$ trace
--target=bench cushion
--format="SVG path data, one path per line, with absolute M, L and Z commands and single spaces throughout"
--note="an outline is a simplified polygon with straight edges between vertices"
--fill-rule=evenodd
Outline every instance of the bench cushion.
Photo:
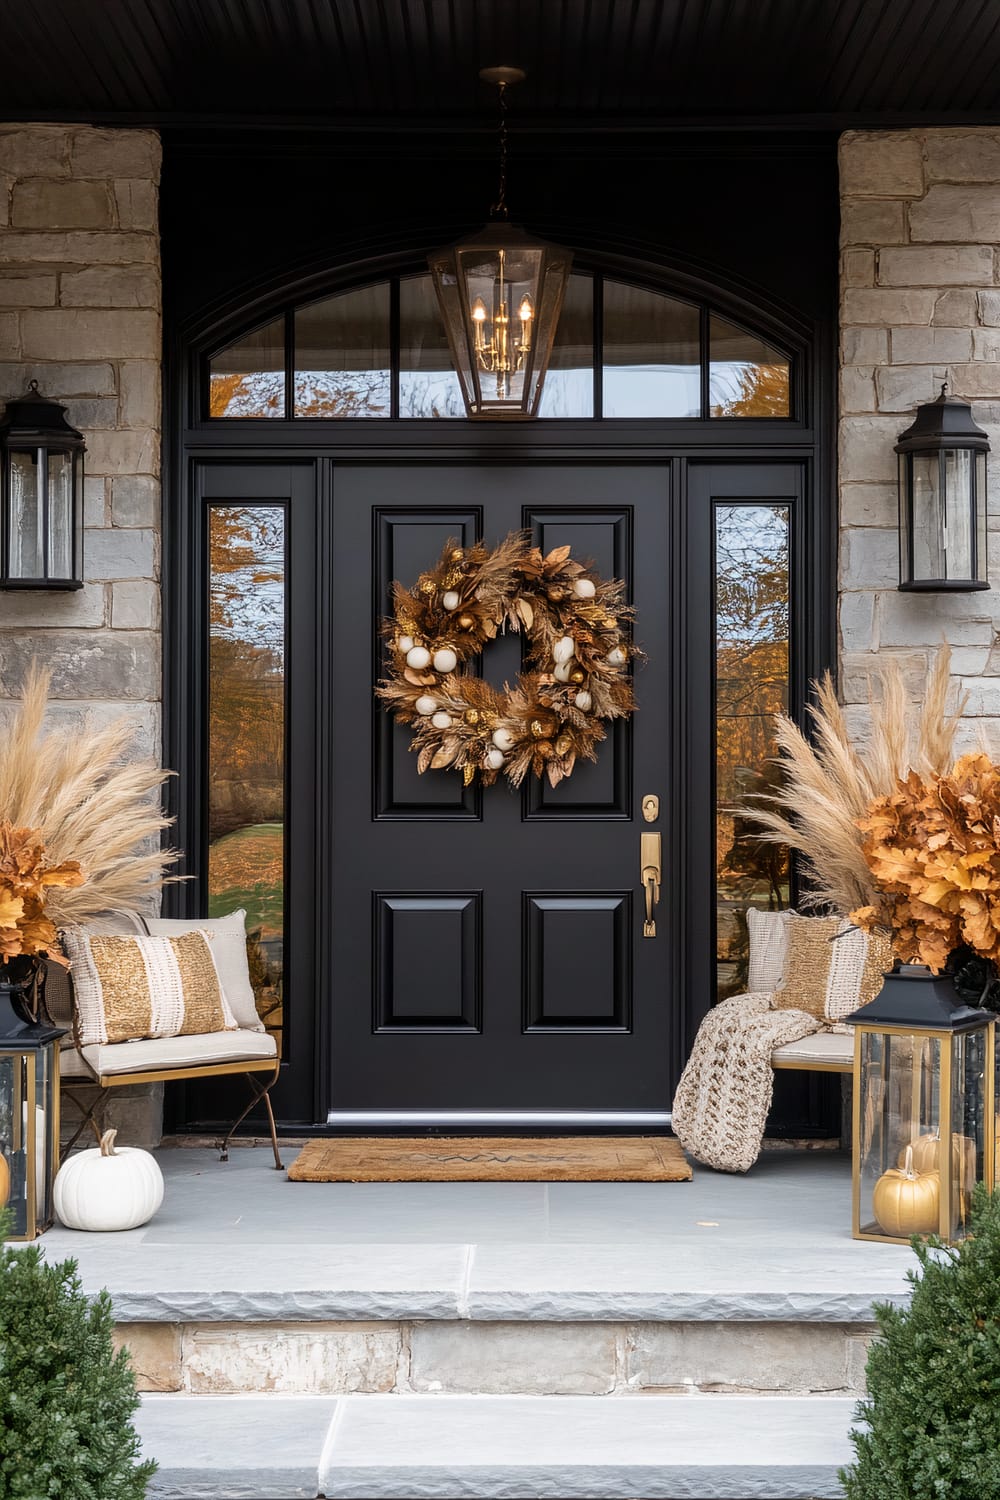
M 807 1068 L 811 1065 L 842 1066 L 846 1072 L 853 1068 L 854 1046 L 854 1035 L 826 1032 L 817 1032 L 775 1048 L 771 1056 L 772 1064 Z
M 92 1074 L 101 1077 L 144 1071 L 164 1071 L 170 1069 L 229 1064 L 244 1060 L 254 1062 L 277 1060 L 277 1047 L 272 1035 L 246 1030 L 233 1031 L 88 1046 L 82 1049 L 82 1056 Z M 65 1054 L 60 1063 L 65 1072 Z

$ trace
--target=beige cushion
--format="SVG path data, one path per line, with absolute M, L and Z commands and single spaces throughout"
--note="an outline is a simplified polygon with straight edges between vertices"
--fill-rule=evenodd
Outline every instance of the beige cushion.
M 782 978 L 787 947 L 788 920 L 791 914 L 786 911 L 774 912 L 762 911 L 752 907 L 746 912 L 749 940 L 749 958 L 747 991 L 753 993 L 769 993 L 777 990 Z
M 873 998 L 881 989 L 884 972 L 891 962 L 891 951 L 887 940 L 880 934 L 869 935 L 854 927 L 846 919 L 834 917 L 805 917 L 789 914 L 788 941 L 783 979 L 774 996 L 774 1007 L 804 1010 L 821 1022 L 836 1022 Z
M 220 918 L 181 919 L 147 918 L 147 926 L 152 935 L 171 936 L 201 929 L 212 934 L 213 953 L 225 996 L 240 1029 L 263 1031 L 264 1026 L 258 1014 L 249 975 L 245 909 L 239 909 Z
M 236 1023 L 221 987 L 208 935 L 197 931 L 171 937 L 103 935 L 72 926 L 63 933 L 63 945 L 70 961 L 75 994 L 75 1032 L 80 1047 L 144 1038 L 196 1035 L 236 1029 Z
M 83 1047 L 82 1056 L 93 1075 L 103 1077 L 140 1071 L 154 1071 L 246 1061 L 278 1060 L 276 1044 L 270 1034 L 241 1030 L 193 1036 L 184 1036 Z
M 51 960 L 48 965 L 45 994 L 46 1007 L 55 1025 L 65 1028 L 67 1033 L 59 1044 L 63 1050 L 75 1049 L 76 1043 L 73 1033 L 73 992 L 69 969 Z M 94 933 L 127 935 L 146 931 L 142 919 L 130 912 L 112 912 L 89 920 L 85 930 Z
M 818 1063 L 830 1065 L 841 1065 L 848 1070 L 853 1067 L 854 1045 L 854 1035 L 828 1032 L 818 1032 L 773 1049 L 772 1063 L 783 1062 L 800 1066 Z

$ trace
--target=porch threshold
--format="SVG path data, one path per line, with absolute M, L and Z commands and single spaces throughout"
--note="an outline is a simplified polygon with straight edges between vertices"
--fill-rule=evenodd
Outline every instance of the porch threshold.
M 161 1150 L 166 1186 L 164 1206 L 147 1227 L 116 1235 L 86 1234 L 55 1227 L 42 1240 L 48 1259 L 76 1256 L 86 1290 L 110 1289 L 117 1321 L 159 1323 L 460 1319 L 476 1321 L 611 1322 L 685 1321 L 870 1323 L 873 1300 L 904 1301 L 909 1294 L 904 1272 L 915 1263 L 909 1248 L 855 1242 L 850 1235 L 850 1162 L 830 1152 L 768 1152 L 746 1177 L 724 1176 L 696 1166 L 693 1181 L 681 1184 L 619 1183 L 289 1183 L 261 1150 L 239 1150 L 223 1165 L 212 1150 Z

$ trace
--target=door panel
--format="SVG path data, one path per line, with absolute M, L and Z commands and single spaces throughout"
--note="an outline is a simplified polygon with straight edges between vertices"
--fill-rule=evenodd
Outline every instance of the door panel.
M 670 466 L 504 467 L 337 469 L 334 481 L 333 829 L 331 1123 L 387 1123 L 408 1111 L 422 1123 L 490 1112 L 510 1121 L 560 1110 L 584 1122 L 602 1112 L 650 1120 L 667 1115 L 679 1059 L 669 1053 L 677 991 L 671 980 L 669 889 L 664 889 L 655 938 L 643 937 L 639 841 L 641 793 L 657 792 L 665 809 L 657 828 L 669 846 Z M 383 663 L 357 647 L 368 622 L 390 610 L 392 579 L 412 582 L 453 536 L 465 545 L 482 535 L 490 543 L 527 526 L 545 550 L 567 543 L 605 576 L 624 576 L 639 614 L 635 634 L 649 661 L 636 672 L 637 714 L 602 743 L 597 765 L 582 764 L 556 790 L 533 781 L 517 793 L 502 785 L 464 792 L 454 772 L 416 774 L 408 730 L 394 724 L 371 696 Z M 480 668 L 493 683 L 513 681 L 521 666 L 521 640 L 510 633 L 489 645 Z

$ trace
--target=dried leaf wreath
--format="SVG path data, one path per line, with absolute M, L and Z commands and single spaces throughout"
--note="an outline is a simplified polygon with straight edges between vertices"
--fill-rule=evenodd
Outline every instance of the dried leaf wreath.
M 399 722 L 413 726 L 418 770 L 454 768 L 462 772 L 465 786 L 478 778 L 488 786 L 504 774 L 517 787 L 529 771 L 555 785 L 570 774 L 578 757 L 594 760 L 608 720 L 627 717 L 635 707 L 628 665 L 639 654 L 629 635 L 634 610 L 625 603 L 622 580 L 603 581 L 594 570 L 571 559 L 569 546 L 557 547 L 544 556 L 527 533 L 512 533 L 491 552 L 481 541 L 465 549 L 449 540 L 436 566 L 421 575 L 412 589 L 393 583 L 395 614 L 382 623 L 390 654 L 390 674 L 375 690 Z M 480 678 L 459 673 L 505 627 L 528 633 L 528 669 L 501 692 Z

